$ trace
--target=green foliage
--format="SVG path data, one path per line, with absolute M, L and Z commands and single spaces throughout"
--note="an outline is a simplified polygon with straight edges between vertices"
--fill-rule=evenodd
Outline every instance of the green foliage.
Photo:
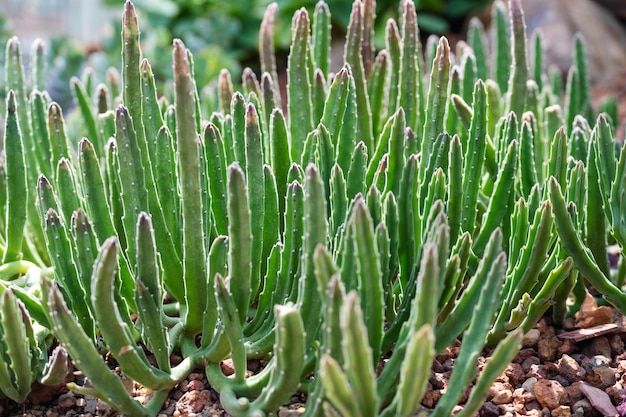
M 238 79 L 244 67 L 258 68 L 258 28 L 263 19 L 266 8 L 271 4 L 272 0 L 236 0 L 226 1 L 204 0 L 136 0 L 135 7 L 144 19 L 143 30 L 144 55 L 149 58 L 159 83 L 171 79 L 171 64 L 168 57 L 160 52 L 168 49 L 174 39 L 184 39 L 186 47 L 193 53 L 196 64 L 195 77 L 198 85 L 202 87 L 215 80 L 223 68 L 227 69 Z M 480 10 L 492 0 L 423 0 L 415 2 L 420 28 L 427 33 L 443 34 L 452 30 L 457 30 L 463 20 L 472 13 Z M 312 11 L 318 2 L 314 0 L 277 0 L 276 37 L 273 41 L 282 58 L 289 47 L 290 18 L 302 7 Z M 369 43 L 382 47 L 384 39 L 381 35 L 384 31 L 384 26 L 389 18 L 399 18 L 398 0 L 383 0 L 373 3 L 371 24 L 377 29 Z M 334 12 L 330 16 L 335 30 L 344 31 L 350 20 L 352 0 L 335 0 L 328 3 Z M 118 35 L 103 40 L 103 49 L 109 62 L 118 67 L 120 61 L 117 52 L 121 47 Z M 125 2 L 120 0 L 106 0 L 105 5 L 120 6 Z M 335 40 L 343 38 L 343 32 L 334 35 Z
M 231 416 L 263 416 L 274 412 L 298 390 L 307 392 L 307 416 L 333 415 L 410 416 L 420 410 L 433 357 L 457 339 L 463 340 L 449 389 L 429 413 L 446 417 L 471 386 L 463 414 L 470 415 L 480 407 L 489 386 L 518 351 L 522 337 L 549 309 L 557 321 L 578 310 L 588 283 L 621 312 L 626 312 L 623 271 L 610 269 L 607 245 L 625 246 L 626 149 L 612 140 L 612 120 L 591 108 L 582 39 L 575 40 L 575 59 L 563 103 L 551 83 L 528 79 L 543 71 L 526 65 L 526 34 L 520 0 L 510 0 L 510 10 L 495 6 L 498 31 L 493 49 L 514 67 L 477 65 L 488 54 L 483 27 L 471 26 L 471 44 L 457 57 L 444 37 L 427 47 L 428 62 L 421 55 L 415 3 L 405 1 L 399 24 L 391 20 L 386 29 L 386 51 L 372 49 L 374 0 L 355 1 L 348 26 L 343 68 L 332 77 L 328 71 L 329 8 L 320 2 L 311 18 L 305 8 L 294 12 L 284 114 L 280 104 L 275 52 L 271 41 L 278 10 L 270 6 L 261 25 L 261 78 L 247 70 L 241 91 L 237 91 L 227 70 L 220 72 L 216 90 L 204 89 L 196 77 L 196 57 L 180 39 L 172 41 L 173 90 L 160 98 L 151 64 L 142 55 L 138 19 L 131 1 L 123 7 L 121 84 L 114 78 L 105 86 L 94 86 L 91 76 L 71 81 L 77 107 L 74 127 L 68 130 L 59 105 L 26 84 L 18 39 L 8 41 L 6 63 L 8 94 L 1 169 L 0 310 L 0 389 L 3 395 L 22 402 L 35 379 L 52 384 L 65 372 L 63 351 L 47 352 L 54 337 L 91 383 L 89 387 L 70 384 L 72 390 L 98 397 L 128 416 L 156 416 L 171 389 L 200 365 Z M 147 405 L 134 401 L 102 355 L 113 356 L 125 376 L 154 391 Z M 492 359 L 477 377 L 477 359 L 486 346 L 494 347 Z M 251 376 L 246 366 L 250 358 L 262 359 L 267 366 Z M 234 375 L 224 375 L 221 361 L 231 359 Z M 170 363 L 173 352 L 184 360 Z M 567 305 L 574 287 L 574 304 Z

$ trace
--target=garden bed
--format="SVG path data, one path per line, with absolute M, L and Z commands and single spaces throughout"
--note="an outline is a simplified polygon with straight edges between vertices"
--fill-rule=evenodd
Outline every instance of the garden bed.
M 624 347 L 626 340 L 626 318 L 611 307 L 598 307 L 591 298 L 576 319 L 568 318 L 562 326 L 554 325 L 549 317 L 545 317 L 525 336 L 522 349 L 513 361 L 491 387 L 486 401 L 479 413 L 480 417 L 551 416 L 600 417 L 615 409 L 622 417 L 626 415 L 626 407 L 620 405 L 626 397 L 626 354 Z M 0 417 L 81 417 L 112 416 L 119 415 L 106 404 L 94 398 L 70 392 L 64 386 L 48 387 L 37 384 L 26 403 L 19 405 L 0 401 Z M 220 406 L 218 393 L 211 388 L 202 369 L 197 369 L 172 390 L 158 416 L 197 417 L 230 416 Z M 460 344 L 456 343 L 437 356 L 433 364 L 429 387 L 422 403 L 423 407 L 432 408 L 445 390 Z M 305 394 L 292 396 L 290 403 L 278 410 L 278 417 L 298 417 L 304 412 Z M 140 400 L 150 392 L 126 379 L 127 390 Z M 74 371 L 67 381 L 83 385 L 85 381 L 80 371 Z M 249 371 L 258 371 L 263 364 L 258 361 L 250 361 Z M 488 360 L 490 351 L 486 351 L 479 359 L 479 369 Z M 222 367 L 228 374 L 228 363 Z

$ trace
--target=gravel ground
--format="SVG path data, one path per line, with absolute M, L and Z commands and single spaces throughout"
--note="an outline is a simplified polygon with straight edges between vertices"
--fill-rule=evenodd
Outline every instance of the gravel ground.
M 567 320 L 560 326 L 555 326 L 549 317 L 543 318 L 524 338 L 522 350 L 492 386 L 479 415 L 483 417 L 549 416 L 562 417 L 626 416 L 626 354 L 624 349 L 626 338 L 626 318 L 610 307 L 596 305 L 590 296 L 578 316 Z M 0 399 L 0 416 L 23 417 L 57 417 L 64 416 L 87 417 L 119 415 L 105 404 L 92 397 L 85 397 L 66 390 L 64 386 L 48 387 L 37 385 L 26 403 L 19 405 Z M 218 394 L 210 388 L 202 369 L 198 369 L 173 390 L 158 417 L 207 416 L 229 416 L 220 406 Z M 427 392 L 422 403 L 425 409 L 433 408 L 445 391 L 460 346 L 458 342 L 439 354 L 433 364 Z M 278 417 L 293 417 L 301 415 L 304 410 L 305 396 L 295 395 L 288 406 L 279 409 Z M 140 400 L 150 395 L 149 391 L 126 380 L 127 389 Z M 68 380 L 81 384 L 85 383 L 84 377 L 77 371 L 68 376 Z M 485 351 L 478 361 L 479 371 L 489 359 L 490 351 Z M 259 363 L 253 363 L 251 367 L 258 369 Z M 222 366 L 227 373 L 228 364 Z

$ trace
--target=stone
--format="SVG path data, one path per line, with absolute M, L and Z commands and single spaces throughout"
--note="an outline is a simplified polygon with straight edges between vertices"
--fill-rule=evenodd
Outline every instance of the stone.
M 429 381 L 433 388 L 438 389 L 442 389 L 446 387 L 448 379 L 449 379 L 450 374 L 449 372 L 447 373 L 432 373 L 429 379 Z
M 183 392 L 187 392 L 189 389 L 188 390 L 189 381 L 185 380 L 184 380 L 178 385 L 178 389 Z
M 205 375 L 202 373 L 196 372 L 192 372 L 194 373 L 190 373 L 188 377 L 186 379 L 190 381 L 196 380 L 198 381 L 203 381 L 201 380 L 205 379 Z
M 625 350 L 625 346 L 624 342 L 620 336 L 618 335 L 611 335 L 609 338 L 609 343 L 613 354 L 616 355 L 624 352 Z
M 561 375 L 558 374 L 554 376 L 549 379 L 552 379 L 559 382 L 563 387 L 566 387 L 570 385 L 570 381 Z
M 591 327 L 585 328 L 581 328 L 576 330 L 564 332 L 560 332 L 558 335 L 559 338 L 566 340 L 570 340 L 578 342 L 606 335 L 620 331 L 620 326 L 614 323 L 608 323 L 606 324 L 602 324 Z
M 454 367 L 455 359 L 456 358 L 449 358 L 442 363 L 442 368 L 443 366 L 444 371 L 452 371 Z
M 522 403 L 527 403 L 533 401 L 535 401 L 535 397 L 533 392 L 532 391 L 528 391 L 521 387 L 514 390 L 514 401 Z
M 170 357 L 170 362 L 172 367 L 174 367 L 180 364 L 183 360 L 182 356 L 180 356 L 176 354 L 172 354 Z
M 189 415 L 189 413 L 198 413 L 202 411 L 205 406 L 210 405 L 211 401 L 211 394 L 209 390 L 203 390 L 201 391 L 189 391 L 182 396 L 179 400 L 176 405 L 176 410 L 180 412 L 182 416 L 183 415 Z
M 449 359 L 457 358 L 460 347 L 460 342 L 457 338 L 451 346 L 445 348 L 442 352 L 437 355 L 435 359 L 441 363 L 442 364 Z
M 589 364 L 591 367 L 606 366 L 610 366 L 612 361 L 611 356 L 610 354 L 609 356 L 603 355 L 596 355 L 592 357 L 591 358 Z
M 498 405 L 510 403 L 513 397 L 513 392 L 510 390 L 506 389 L 500 391 L 494 395 L 492 399 L 491 400 L 492 403 Z
M 533 388 L 534 384 L 538 382 L 537 378 L 533 377 L 530 378 L 529 378 L 522 384 L 522 388 L 526 391 L 534 394 L 534 390 Z
M 479 417 L 499 417 L 500 413 L 498 407 L 494 404 L 490 402 L 486 402 L 480 409 L 478 415 L 479 413 Z
M 205 385 L 199 380 L 193 379 L 195 380 L 190 380 L 188 384 L 188 390 L 191 391 L 201 391 L 205 389 Z
M 103 401 L 99 399 L 98 398 L 97 405 L 97 415 L 102 415 L 106 416 L 113 412 L 113 410 L 111 406 Z
M 434 359 L 432 363 L 431 370 L 434 372 L 440 373 L 444 372 L 444 370 L 442 365 L 438 360 Z
M 263 363 L 261 360 L 257 359 L 252 359 L 247 361 L 247 370 L 253 373 L 254 374 L 258 373 L 262 368 L 263 367 Z
M 538 355 L 540 359 L 545 362 L 554 361 L 556 358 L 558 353 L 558 349 L 561 344 L 561 342 L 559 338 L 553 335 L 546 337 L 539 340 L 537 345 Z
M 605 365 L 593 367 L 591 371 L 587 374 L 586 381 L 592 385 L 599 388 L 603 389 L 611 386 L 616 383 L 616 378 L 615 369 Z
M 564 330 L 573 330 L 576 328 L 575 321 L 574 317 L 568 317 L 563 321 L 562 326 Z
M 497 381 L 493 383 L 492 384 L 487 393 L 487 398 L 489 399 L 495 396 L 499 392 L 504 390 L 508 390 L 512 391 L 512 385 L 506 382 Z
M 621 417 L 626 416 L 626 398 L 624 398 L 616 408 L 616 409 Z
M 531 348 L 523 348 L 525 349 L 521 349 L 515 357 L 513 361 L 514 363 L 518 363 L 520 364 L 524 362 L 527 359 L 531 357 L 535 357 L 537 356 L 537 352 L 535 349 Z M 625 354 L 625 358 L 626 360 L 626 356 Z
M 87 413 L 94 413 L 97 411 L 98 399 L 92 396 L 86 396 L 85 399 L 85 404 L 84 411 Z
M 563 339 L 561 345 L 558 350 L 558 355 L 566 354 L 570 354 L 574 352 L 578 349 L 578 347 L 574 341 L 569 339 Z
M 72 392 L 70 392 L 60 395 L 57 401 L 58 408 L 62 411 L 67 411 L 73 409 L 76 405 L 77 401 Z
M 587 398 L 589 402 L 595 409 L 601 413 L 606 416 L 614 416 L 618 414 L 618 411 L 612 403 L 608 395 L 602 390 L 591 386 L 583 382 L 580 386 L 581 391 Z
M 285 407 L 281 407 L 278 413 L 278 417 L 297 417 L 301 416 L 304 412 L 305 411 L 303 407 L 301 407 L 294 409 L 289 409 Z
M 33 404 L 44 404 L 49 402 L 58 397 L 61 394 L 69 392 L 65 383 L 63 383 L 50 386 L 34 382 L 29 393 L 28 398 Z
M 509 413 L 514 416 L 520 413 L 524 408 L 523 404 L 518 404 L 515 403 L 511 404 L 504 404 L 498 405 L 498 407 L 501 413 L 501 415 L 507 415 L 507 413 Z
M 225 376 L 229 376 L 233 375 L 235 371 L 234 366 L 232 359 L 228 358 L 219 363 L 222 371 Z
M 605 306 L 598 306 L 595 300 L 591 294 L 587 293 L 586 297 L 582 305 L 579 314 L 579 319 L 576 324 L 581 328 L 589 328 L 605 324 L 608 324 L 612 322 L 613 310 L 611 307 Z
M 571 403 L 574 403 L 584 398 L 584 396 L 580 390 L 580 384 L 583 382 L 576 382 L 571 385 L 565 388 L 566 393 Z
M 612 349 L 610 345 L 609 340 L 605 335 L 600 337 L 594 338 L 591 342 L 590 348 L 591 356 L 601 355 L 610 358 L 612 355 Z
M 560 406 L 566 397 L 565 389 L 556 381 L 543 379 L 537 381 L 532 387 L 538 402 L 544 407 L 546 407 L 551 410 Z
M 562 405 L 552 410 L 551 411 L 551 416 L 554 417 L 571 417 L 571 410 L 569 406 Z
M 459 405 L 455 405 L 452 410 L 452 415 L 458 414 L 461 410 L 462 412 L 463 407 Z
M 504 373 L 508 379 L 508 381 L 513 387 L 517 387 L 523 380 L 525 376 L 525 373 L 521 365 L 517 363 L 512 363 L 507 366 Z
M 525 409 L 528 411 L 534 410 L 537 411 L 541 411 L 541 405 L 535 400 L 525 403 Z
M 538 356 L 533 356 L 526 358 L 521 364 L 522 370 L 526 373 L 528 373 L 533 365 L 538 365 L 542 362 L 541 361 Z
M 538 329 L 534 328 L 530 330 L 523 336 L 522 343 L 522 347 L 536 347 L 541 335 L 540 331 Z
M 548 362 L 544 364 L 532 364 L 527 374 L 528 377 L 536 377 L 539 379 L 549 379 L 558 373 L 558 370 L 555 364 L 551 362 Z
M 570 355 L 563 354 L 556 364 L 560 375 L 564 376 L 568 381 L 573 382 L 579 381 L 585 378 L 586 373 L 585 369 L 578 364 Z
M 441 398 L 442 394 L 440 390 L 431 390 L 426 392 L 422 400 L 422 405 L 427 408 L 432 409 L 433 409 L 439 400 Z
M 617 404 L 621 403 L 626 396 L 626 391 L 621 383 L 617 382 L 612 386 L 605 389 L 605 391 L 609 396 L 613 404 Z

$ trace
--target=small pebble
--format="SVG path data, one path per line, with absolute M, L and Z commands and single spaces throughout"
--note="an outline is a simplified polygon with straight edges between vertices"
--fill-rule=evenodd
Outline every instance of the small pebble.
M 612 355 L 612 349 L 609 340 L 606 336 L 601 336 L 593 339 L 589 347 L 590 355 L 588 356 L 594 356 L 599 355 L 604 356 L 610 358 Z
M 443 389 L 446 385 L 447 380 L 449 377 L 449 372 L 447 375 L 443 373 L 432 373 L 431 376 L 428 381 L 432 386 L 435 389 Z
M 573 317 L 568 317 L 564 319 L 562 326 L 564 330 L 568 330 L 568 331 L 576 329 L 575 320 Z
M 76 406 L 76 399 L 73 394 L 74 393 L 69 393 L 63 394 L 58 398 L 57 403 L 59 409 L 63 411 L 68 411 L 72 409 Z
M 187 378 L 188 381 L 196 381 L 194 380 L 202 381 L 204 378 L 205 380 L 205 375 L 202 373 L 194 372 L 196 373 L 191 373 Z
M 205 386 L 200 380 L 190 380 L 188 384 L 188 390 L 191 391 L 199 391 L 204 390 Z
M 586 399 L 582 399 L 576 402 L 575 402 L 573 406 L 571 407 L 575 410 L 575 414 L 578 413 L 578 409 L 582 410 L 581 416 L 586 416 L 595 410 L 592 406 L 590 402 Z
M 536 400 L 535 400 L 525 403 L 525 409 L 529 411 L 533 410 L 538 411 L 540 411 L 542 407 L 540 405 Z
M 551 335 L 552 336 L 545 337 L 539 340 L 537 344 L 537 348 L 539 357 L 543 362 L 553 361 L 556 359 L 561 342 L 557 336 Z
M 220 363 L 221 369 L 225 376 L 229 376 L 234 374 L 235 370 L 234 371 L 234 366 L 232 361 L 230 358 L 224 360 Z
M 497 393 L 491 400 L 491 402 L 497 405 L 505 404 L 510 402 L 513 398 L 513 393 L 509 390 L 502 390 Z
M 587 374 L 586 381 L 592 385 L 602 389 L 612 386 L 616 381 L 615 369 L 608 366 L 601 366 L 593 367 L 592 371 Z
M 521 402 L 526 403 L 528 403 L 536 400 L 533 392 L 525 390 L 523 387 L 521 387 L 514 390 L 514 398 Z
M 538 402 L 544 407 L 546 407 L 551 410 L 559 407 L 566 396 L 564 389 L 558 381 L 542 379 L 536 382 L 532 387 Z
M 570 381 L 569 381 L 564 377 L 561 375 L 556 375 L 551 378 L 552 379 L 559 382 L 563 387 L 566 387 L 570 385 Z
M 529 392 L 534 393 L 533 386 L 538 380 L 534 377 L 530 377 L 532 378 L 528 378 L 522 385 L 522 387 L 525 391 Z
M 584 398 L 584 394 L 580 391 L 580 386 L 583 382 L 576 382 L 565 388 L 570 403 L 574 403 Z
M 527 347 L 536 347 L 541 335 L 540 331 L 538 329 L 534 328 L 533 328 L 524 335 L 522 341 L 522 347 L 526 348 Z
M 613 335 L 609 337 L 609 342 L 613 355 L 617 355 L 624 352 L 625 350 L 625 346 L 624 342 L 620 336 L 618 335 Z
M 541 362 L 539 358 L 535 356 L 531 356 L 523 361 L 521 364 L 521 366 L 525 373 L 528 373 L 533 365 L 539 365 Z
M 557 367 L 553 363 L 549 362 L 545 364 L 532 364 L 527 374 L 528 377 L 534 377 L 546 379 L 550 378 L 558 373 Z
M 552 410 L 551 411 L 551 416 L 554 417 L 571 417 L 571 410 L 569 406 L 562 405 Z
M 586 373 L 585 369 L 578 364 L 570 355 L 563 354 L 557 363 L 558 372 L 569 381 L 572 382 L 580 381 L 585 377 Z
M 595 355 L 590 359 L 589 364 L 592 368 L 603 366 L 610 366 L 611 362 L 610 355 L 609 356 L 603 355 Z
M 89 396 L 88 395 L 85 399 L 85 406 L 84 411 L 88 413 L 95 413 L 97 409 L 97 405 L 98 401 L 95 397 Z
M 493 403 L 491 402 L 486 402 L 481 408 L 479 411 L 479 417 L 498 417 L 500 414 L 498 407 Z
M 513 361 L 515 363 L 522 363 L 528 358 L 537 356 L 537 352 L 535 349 L 531 348 L 524 348 L 520 350 L 516 356 Z
M 521 365 L 517 363 L 510 363 L 507 367 L 503 373 L 508 377 L 508 381 L 512 386 L 517 387 L 519 383 L 521 383 L 525 377 L 525 373 Z
M 184 394 L 176 404 L 176 409 L 182 413 L 183 415 L 188 416 L 192 413 L 197 413 L 201 412 L 203 408 L 211 402 L 211 394 L 209 390 L 203 390 L 201 391 L 190 391 Z

